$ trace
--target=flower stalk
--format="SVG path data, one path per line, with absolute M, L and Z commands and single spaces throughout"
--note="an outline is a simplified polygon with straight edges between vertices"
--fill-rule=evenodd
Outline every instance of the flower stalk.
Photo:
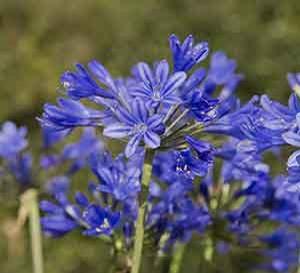
M 144 224 L 146 208 L 146 199 L 152 172 L 152 162 L 154 154 L 153 150 L 148 150 L 146 149 L 143 169 L 142 180 L 141 182 L 142 186 L 142 191 L 139 210 L 138 211 L 138 217 L 136 225 L 136 229 L 134 247 L 133 251 L 132 264 L 132 268 L 131 273 L 139 273 L 142 257 L 144 237 Z
M 37 194 L 38 196 L 37 190 L 33 189 L 29 189 L 23 194 L 21 198 L 22 206 L 27 210 L 27 214 L 29 218 L 30 226 L 31 245 L 32 251 L 33 273 L 44 273 L 43 266 L 43 261 L 42 244 L 41 233 L 40 218 L 38 201 Z
M 171 263 L 169 273 L 179 273 L 180 271 L 186 246 L 185 244 L 177 244 L 175 247 Z

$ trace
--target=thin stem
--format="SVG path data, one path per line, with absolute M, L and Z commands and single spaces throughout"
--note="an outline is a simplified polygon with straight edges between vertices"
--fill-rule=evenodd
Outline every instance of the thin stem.
M 205 240 L 207 241 L 206 246 L 204 250 L 204 259 L 208 262 L 212 263 L 213 256 L 214 252 L 213 245 L 213 240 L 209 237 Z
M 173 122 L 170 126 L 166 128 L 164 135 L 167 136 L 168 136 L 172 129 L 176 126 L 178 122 L 182 120 L 188 112 L 189 110 L 187 109 L 183 111 Z
M 143 189 L 140 202 L 140 206 L 138 212 L 138 217 L 136 227 L 135 239 L 133 252 L 132 265 L 131 273 L 139 273 L 142 257 L 144 237 L 144 222 L 146 207 L 146 200 L 150 181 L 152 172 L 152 162 L 154 154 L 153 150 L 146 150 L 143 170 L 142 181 L 142 185 Z
M 145 205 L 142 205 L 139 209 L 138 213 L 139 213 L 137 221 L 136 230 L 134 247 L 133 256 L 133 262 L 132 269 L 131 273 L 138 273 L 140 268 L 142 256 L 143 247 L 144 235 L 144 223 L 145 209 Z
M 299 250 L 298 259 L 298 266 L 297 273 L 300 273 L 300 252 Z
M 186 245 L 184 244 L 178 244 L 175 246 L 175 250 L 172 259 L 169 271 L 169 273 L 179 273 L 181 268 L 183 258 L 185 250 Z
M 170 120 L 171 120 L 172 116 L 174 115 L 179 108 L 179 105 L 173 105 L 169 110 L 163 121 L 164 125 L 165 124 Z
M 31 244 L 32 252 L 33 272 L 36 273 L 43 273 L 43 262 L 42 245 L 41 232 L 40 219 L 38 201 L 37 195 L 37 191 L 34 189 L 29 189 L 22 195 L 21 199 L 24 206 L 27 210 L 28 216 L 29 216 L 30 226 Z

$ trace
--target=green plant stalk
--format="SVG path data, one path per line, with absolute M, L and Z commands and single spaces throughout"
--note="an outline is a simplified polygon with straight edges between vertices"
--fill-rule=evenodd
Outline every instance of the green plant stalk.
M 177 244 L 175 247 L 173 255 L 170 266 L 169 273 L 179 273 L 181 268 L 182 263 L 185 250 L 186 246 L 185 244 Z
M 146 209 L 146 199 L 147 195 L 152 172 L 152 162 L 154 154 L 154 150 L 148 150 L 146 149 L 143 169 L 142 180 L 142 191 L 140 201 L 140 206 L 138 212 L 138 217 L 136 227 L 134 246 L 132 260 L 132 266 L 131 273 L 139 273 L 142 257 L 144 237 L 144 221 Z
M 33 189 L 29 189 L 23 194 L 22 198 L 22 202 L 26 209 L 28 214 L 30 225 L 31 247 L 32 253 L 33 273 L 44 273 L 43 266 L 42 241 L 39 209 L 38 200 L 37 196 L 38 196 L 37 190 Z

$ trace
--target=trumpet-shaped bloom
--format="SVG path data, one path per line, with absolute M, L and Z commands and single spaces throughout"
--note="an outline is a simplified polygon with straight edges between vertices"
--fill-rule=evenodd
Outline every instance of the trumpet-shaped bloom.
M 184 40 L 182 44 L 180 42 L 177 36 L 173 34 L 169 39 L 170 47 L 172 54 L 174 66 L 174 71 L 187 71 L 191 69 L 195 65 L 202 61 L 207 57 L 209 50 L 207 42 L 202 42 L 194 45 L 194 40 L 192 35 L 190 35 Z
M 54 131 L 59 131 L 68 129 L 72 129 L 76 127 L 85 126 L 95 126 L 101 124 L 101 119 L 103 115 L 100 111 L 94 110 L 85 106 L 79 102 L 70 99 L 60 98 L 58 101 L 58 106 L 53 105 L 49 104 L 44 105 L 44 112 L 42 116 L 39 120 L 43 128 L 44 127 L 50 129 Z

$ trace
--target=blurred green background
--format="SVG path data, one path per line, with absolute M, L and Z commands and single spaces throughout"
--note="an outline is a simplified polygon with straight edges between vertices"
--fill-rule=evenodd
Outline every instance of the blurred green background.
M 95 58 L 99 60 L 116 75 L 129 74 L 129 67 L 140 60 L 152 61 L 170 56 L 168 46 L 168 36 L 172 33 L 178 34 L 181 38 L 190 33 L 194 35 L 200 40 L 207 40 L 212 50 L 222 49 L 239 63 L 239 69 L 246 77 L 239 90 L 240 97 L 246 99 L 257 93 L 265 92 L 276 99 L 285 100 L 290 93 L 286 80 L 286 72 L 300 71 L 300 0 L 288 0 L 284 1 L 272 0 L 243 1 L 237 0 L 210 1 L 194 0 L 126 0 L 0 0 L 0 123 L 8 119 L 29 126 L 34 136 L 39 131 L 35 117 L 41 113 L 43 103 L 47 101 L 54 102 L 59 86 L 59 76 L 63 71 L 72 69 L 72 65 L 77 62 L 85 63 Z M 45 239 L 46 273 L 108 272 L 108 267 L 111 262 L 107 249 L 100 242 L 73 234 L 58 240 Z M 29 245 L 26 239 L 13 238 L 9 244 L 13 251 L 9 251 L 7 240 L 2 232 L 0 236 L 0 273 L 31 272 Z M 187 272 L 197 264 L 197 247 L 190 250 L 183 272 Z M 3 228 L 7 215 L 16 214 L 16 209 L 5 210 L 5 205 L 1 204 L 0 224 Z M 217 272 L 235 272 L 223 265 Z

